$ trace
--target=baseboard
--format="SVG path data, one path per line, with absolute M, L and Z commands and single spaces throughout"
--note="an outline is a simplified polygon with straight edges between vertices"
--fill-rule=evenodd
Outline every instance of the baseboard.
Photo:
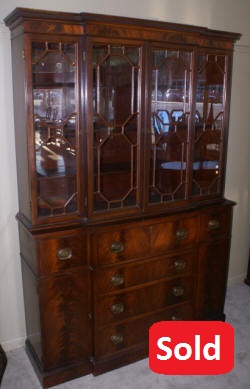
M 3 342 L 1 343 L 2 347 L 6 353 L 7 352 L 8 352 L 18 348 L 24 347 L 25 343 L 25 337 L 20 337 L 22 338 L 17 338 L 9 341 Z
M 246 277 L 246 274 L 244 273 L 242 274 L 241 274 L 237 276 L 233 277 L 229 277 L 228 281 L 228 285 L 229 287 L 235 285 L 239 284 L 243 284 Z

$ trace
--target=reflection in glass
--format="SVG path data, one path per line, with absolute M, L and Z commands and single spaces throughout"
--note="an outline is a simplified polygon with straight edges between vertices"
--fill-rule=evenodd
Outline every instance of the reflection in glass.
M 67 44 L 60 42 L 33 42 L 32 47 L 33 81 L 33 100 L 35 143 L 37 180 L 38 202 L 38 216 L 50 216 L 64 214 L 76 211 L 76 201 L 77 197 L 76 182 L 76 129 L 77 121 L 75 92 L 75 58 L 76 52 L 74 44 Z
M 137 201 L 137 195 L 138 179 L 137 175 L 138 131 L 139 116 L 138 109 L 138 95 L 139 73 L 140 69 L 139 60 L 139 49 L 135 47 L 96 45 L 93 49 L 93 109 L 94 119 L 93 123 L 94 147 L 94 210 L 97 211 L 115 209 L 130 206 L 135 206 Z
M 185 199 L 187 195 L 187 171 L 186 167 L 187 153 L 188 127 L 190 112 L 190 104 L 191 64 L 192 57 L 190 52 L 182 52 L 178 50 L 154 49 L 152 53 L 152 82 L 151 103 L 152 121 L 150 142 L 151 140 L 150 176 L 149 203 L 163 203 L 178 200 Z
M 193 171 L 192 191 L 193 195 L 207 195 L 220 192 L 221 176 L 222 141 L 224 121 L 224 99 L 226 64 L 226 57 L 223 55 L 206 55 L 200 54 L 198 57 L 198 74 L 196 98 L 196 111 L 199 117 L 195 122 L 195 138 L 194 161 L 194 166 L 196 167 Z

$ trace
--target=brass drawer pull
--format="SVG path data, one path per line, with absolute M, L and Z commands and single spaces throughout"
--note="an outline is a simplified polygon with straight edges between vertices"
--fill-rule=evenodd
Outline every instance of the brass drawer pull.
M 113 253 L 119 253 L 123 251 L 124 249 L 124 244 L 122 242 L 118 241 L 119 242 L 112 242 L 110 246 L 110 251 Z
M 174 263 L 174 268 L 179 271 L 182 270 L 184 270 L 186 267 L 186 262 L 185 260 L 177 259 L 179 260 L 175 260 Z
M 218 219 L 211 219 L 210 221 L 209 219 L 208 226 L 209 231 L 218 229 L 220 227 L 220 223 Z
M 71 248 L 61 248 L 63 249 L 58 249 L 57 254 L 57 258 L 62 261 L 71 259 L 72 257 L 72 252 Z
M 175 297 L 179 297 L 184 295 L 184 288 L 181 286 L 175 286 L 177 287 L 173 287 L 172 292 Z
M 116 315 L 119 314 L 123 313 L 125 309 L 125 307 L 123 303 L 121 302 L 114 304 L 111 305 L 111 312 Z
M 179 316 L 177 316 L 179 315 L 175 313 L 171 316 L 171 320 L 174 321 L 180 321 L 183 319 Z
M 119 334 L 113 334 L 115 335 L 111 335 L 110 339 L 113 344 L 116 345 L 123 343 L 124 339 L 123 335 Z
M 184 229 L 180 229 L 176 231 L 176 237 L 179 241 L 180 240 L 187 238 L 188 234 L 188 233 L 187 229 L 183 228 Z
M 116 274 L 112 276 L 110 280 L 111 284 L 114 286 L 119 286 L 123 285 L 125 280 L 123 275 L 121 274 Z

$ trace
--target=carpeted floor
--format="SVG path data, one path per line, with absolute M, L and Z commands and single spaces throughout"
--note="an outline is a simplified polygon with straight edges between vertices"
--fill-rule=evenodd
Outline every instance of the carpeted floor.
M 90 375 L 59 385 L 53 388 L 60 389 L 155 389 L 179 389 L 183 388 L 188 389 L 250 389 L 250 287 L 243 284 L 234 286 L 228 289 L 225 310 L 228 322 L 234 327 L 235 333 L 235 367 L 231 372 L 225 375 L 211 376 L 166 376 L 153 373 L 149 368 L 147 359 L 138 362 L 102 375 L 95 377 Z M 8 352 L 8 365 L 2 383 L 1 389 L 40 389 L 41 387 L 37 379 L 23 348 Z

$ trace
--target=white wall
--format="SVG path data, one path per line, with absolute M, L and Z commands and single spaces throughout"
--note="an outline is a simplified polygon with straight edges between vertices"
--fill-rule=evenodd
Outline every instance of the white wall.
M 14 348 L 23 344 L 25 335 L 25 329 L 17 228 L 15 217 L 18 208 L 15 163 L 13 116 L 10 44 L 10 36 L 9 32 L 2 22 L 3 18 L 16 7 L 22 7 L 79 12 L 83 11 L 161 20 L 205 26 L 212 28 L 242 33 L 243 37 L 236 45 L 233 76 L 228 159 L 228 167 L 226 181 L 226 196 L 237 202 L 234 212 L 234 218 L 232 236 L 232 246 L 229 271 L 230 283 L 241 282 L 246 274 L 248 256 L 249 238 L 249 138 L 250 108 L 249 104 L 250 80 L 250 27 L 249 23 L 250 9 L 250 0 L 244 0 L 177 0 L 84 0 L 72 0 L 64 3 L 56 0 L 9 0 L 0 2 L 0 116 L 1 120 L 0 133 L 0 216 L 0 246 L 1 250 L 0 261 L 0 341 L 6 350 Z

